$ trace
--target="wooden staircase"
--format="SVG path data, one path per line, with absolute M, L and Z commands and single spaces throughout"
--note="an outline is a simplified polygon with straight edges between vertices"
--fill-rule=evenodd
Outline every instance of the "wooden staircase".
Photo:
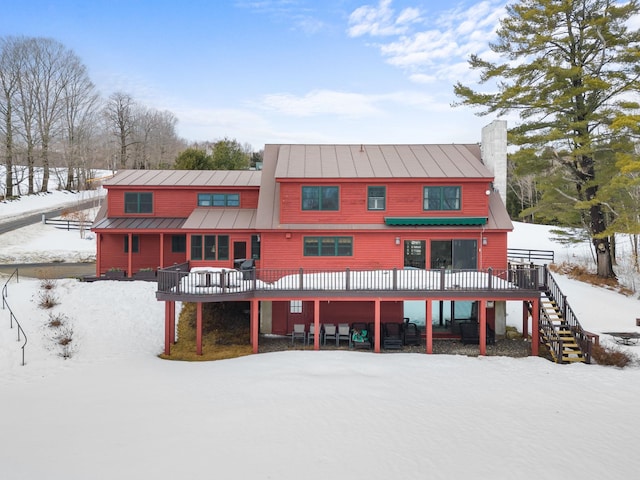
M 564 317 L 560 308 L 555 300 L 551 297 L 550 292 L 542 292 L 540 304 L 540 338 L 542 343 L 547 346 L 553 359 L 557 363 L 567 363 L 586 362 L 585 356 L 573 332 L 574 330 L 567 320 Z

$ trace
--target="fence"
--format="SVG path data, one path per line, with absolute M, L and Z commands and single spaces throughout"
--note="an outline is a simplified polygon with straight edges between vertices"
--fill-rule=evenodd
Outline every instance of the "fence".
M 93 223 L 93 221 L 83 220 L 66 219 L 56 218 L 57 219 L 50 218 L 46 218 L 43 213 L 42 220 L 43 223 L 53 225 L 57 228 L 68 230 L 88 230 Z

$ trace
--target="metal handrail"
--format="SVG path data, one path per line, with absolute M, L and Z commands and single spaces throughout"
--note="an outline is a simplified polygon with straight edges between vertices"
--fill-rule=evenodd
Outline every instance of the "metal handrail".
M 10 307 L 6 299 L 8 296 L 8 289 L 7 287 L 10 281 L 15 275 L 16 279 L 16 284 L 19 280 L 19 275 L 17 267 L 12 273 L 9 278 L 5 283 L 2 290 L 2 309 L 8 309 L 9 313 L 10 321 L 10 328 L 14 328 L 13 327 L 14 320 L 17 326 L 17 330 L 18 336 L 17 341 L 20 342 L 21 340 L 21 334 L 24 339 L 24 343 L 23 343 L 21 348 L 22 352 L 22 366 L 26 365 L 25 364 L 25 348 L 27 344 L 28 340 L 25 332 Z
M 375 291 L 454 291 L 458 292 L 487 290 L 492 291 L 507 291 L 538 290 L 545 277 L 538 266 L 530 267 L 520 266 L 516 269 L 452 270 L 439 269 L 433 270 L 391 268 L 384 270 L 352 270 L 348 268 L 338 271 L 311 269 L 256 269 L 244 270 L 224 269 L 211 267 L 210 271 L 189 271 L 188 263 L 158 270 L 158 293 L 174 295 L 246 294 L 261 291 L 308 291 L 312 290 L 356 292 Z
M 560 311 L 561 317 L 568 326 L 582 352 L 586 363 L 591 363 L 592 355 L 592 346 L 598 342 L 598 336 L 583 329 L 568 301 L 566 296 L 562 292 L 550 271 L 546 268 L 546 284 L 550 298 L 555 301 Z M 561 362 L 562 357 L 558 357 Z
M 525 260 L 530 263 L 536 260 L 545 260 L 550 262 L 548 263 L 554 263 L 554 256 L 555 254 L 553 250 L 520 249 L 516 248 L 507 248 L 507 258 L 512 259 L 516 259 Z

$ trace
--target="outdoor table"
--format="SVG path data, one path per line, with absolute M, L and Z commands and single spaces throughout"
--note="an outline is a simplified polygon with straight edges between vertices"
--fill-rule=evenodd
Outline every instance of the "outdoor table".
M 640 339 L 640 333 L 634 332 L 602 332 L 605 334 L 611 335 L 618 344 L 627 345 L 636 345 Z

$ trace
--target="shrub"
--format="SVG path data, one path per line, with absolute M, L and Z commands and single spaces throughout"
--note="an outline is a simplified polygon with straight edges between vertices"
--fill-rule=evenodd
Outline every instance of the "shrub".
M 633 355 L 622 350 L 621 349 L 609 346 L 600 346 L 594 345 L 592 349 L 592 357 L 598 365 L 613 366 L 623 368 L 632 364 L 635 363 L 635 359 Z
M 67 318 L 62 314 L 49 314 L 49 319 L 47 325 L 52 328 L 57 328 L 63 326 L 66 322 Z
M 51 269 L 44 269 L 37 272 L 40 282 L 40 287 L 44 290 L 53 290 L 57 284 L 56 280 L 52 278 L 52 273 L 53 273 Z
M 57 298 L 47 290 L 47 291 L 40 293 L 38 307 L 45 309 L 50 309 L 59 304 L 59 302 Z
M 60 356 L 65 359 L 71 358 L 72 354 L 74 350 L 73 339 L 73 329 L 68 326 L 62 326 L 59 334 L 55 339 L 60 348 Z

